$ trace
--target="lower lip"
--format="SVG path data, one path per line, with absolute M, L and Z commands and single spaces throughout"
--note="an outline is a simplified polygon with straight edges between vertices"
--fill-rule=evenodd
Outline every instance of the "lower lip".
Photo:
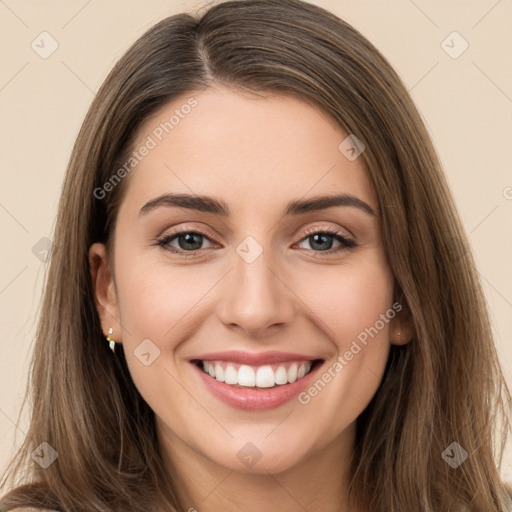
M 225 403 L 236 408 L 246 410 L 267 410 L 276 408 L 291 400 L 309 386 L 315 375 L 322 365 L 318 365 L 304 377 L 290 384 L 281 385 L 271 388 L 236 388 L 227 384 L 218 381 L 205 373 L 194 362 L 192 364 L 206 386 L 212 394 Z

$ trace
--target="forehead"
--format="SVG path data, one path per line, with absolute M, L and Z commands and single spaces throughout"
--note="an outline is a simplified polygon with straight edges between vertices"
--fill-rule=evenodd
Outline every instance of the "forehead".
M 133 150 L 139 153 L 137 164 L 129 176 L 125 198 L 135 205 L 162 193 L 175 192 L 218 196 L 238 207 L 286 202 L 291 198 L 341 191 L 357 195 L 378 208 L 376 196 L 363 159 L 349 160 L 339 148 L 348 134 L 319 109 L 291 96 L 277 95 L 255 96 L 220 87 L 211 87 L 206 90 L 185 94 L 164 106 L 140 126 L 134 141 Z

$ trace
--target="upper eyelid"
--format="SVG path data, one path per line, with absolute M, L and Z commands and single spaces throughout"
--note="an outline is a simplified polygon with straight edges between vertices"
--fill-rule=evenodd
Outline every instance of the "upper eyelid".
M 216 237 L 211 230 L 207 228 L 203 227 L 197 228 L 199 227 L 185 225 L 184 227 L 171 228 L 167 228 L 162 231 L 160 235 L 157 236 L 159 239 L 168 237 L 169 236 L 175 236 L 184 233 L 195 232 L 204 236 L 206 236 L 214 239 Z

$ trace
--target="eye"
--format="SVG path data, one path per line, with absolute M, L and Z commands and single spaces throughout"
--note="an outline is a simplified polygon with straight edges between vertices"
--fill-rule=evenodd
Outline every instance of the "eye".
M 308 241 L 311 247 L 314 252 L 326 252 L 330 254 L 345 251 L 358 245 L 352 240 L 347 237 L 335 228 L 328 227 L 326 228 L 314 228 L 306 231 L 305 236 L 300 242 Z M 332 249 L 333 239 L 339 242 L 340 246 L 336 249 Z
M 331 254 L 346 251 L 358 245 L 355 242 L 347 237 L 340 231 L 331 227 L 326 227 L 322 228 L 314 228 L 307 230 L 298 245 L 307 241 L 311 244 L 311 251 Z M 211 238 L 202 232 L 184 229 L 166 235 L 157 240 L 157 245 L 168 251 L 185 257 L 190 256 L 194 256 L 202 249 L 206 248 L 201 246 L 206 239 L 211 247 L 216 244 L 211 242 Z M 339 243 L 339 248 L 331 249 L 335 240 Z M 304 249 L 303 246 L 298 248 Z
M 181 230 L 167 235 L 157 241 L 157 245 L 161 246 L 170 251 L 171 252 L 185 255 L 186 252 L 193 253 L 203 248 L 201 247 L 203 238 L 209 241 L 209 238 L 204 234 L 199 232 L 188 230 Z M 176 240 L 178 247 L 177 247 L 171 243 Z

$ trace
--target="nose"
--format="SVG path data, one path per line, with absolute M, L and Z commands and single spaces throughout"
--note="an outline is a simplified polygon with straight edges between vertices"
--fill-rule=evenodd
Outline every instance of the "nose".
M 226 277 L 227 281 L 218 305 L 218 316 L 225 325 L 232 329 L 237 329 L 248 337 L 255 338 L 263 338 L 271 330 L 278 326 L 284 327 L 291 322 L 294 314 L 294 295 L 283 272 L 278 270 L 267 255 L 267 250 L 263 252 L 254 262 L 249 263 L 235 253 L 233 260 L 235 266 Z

